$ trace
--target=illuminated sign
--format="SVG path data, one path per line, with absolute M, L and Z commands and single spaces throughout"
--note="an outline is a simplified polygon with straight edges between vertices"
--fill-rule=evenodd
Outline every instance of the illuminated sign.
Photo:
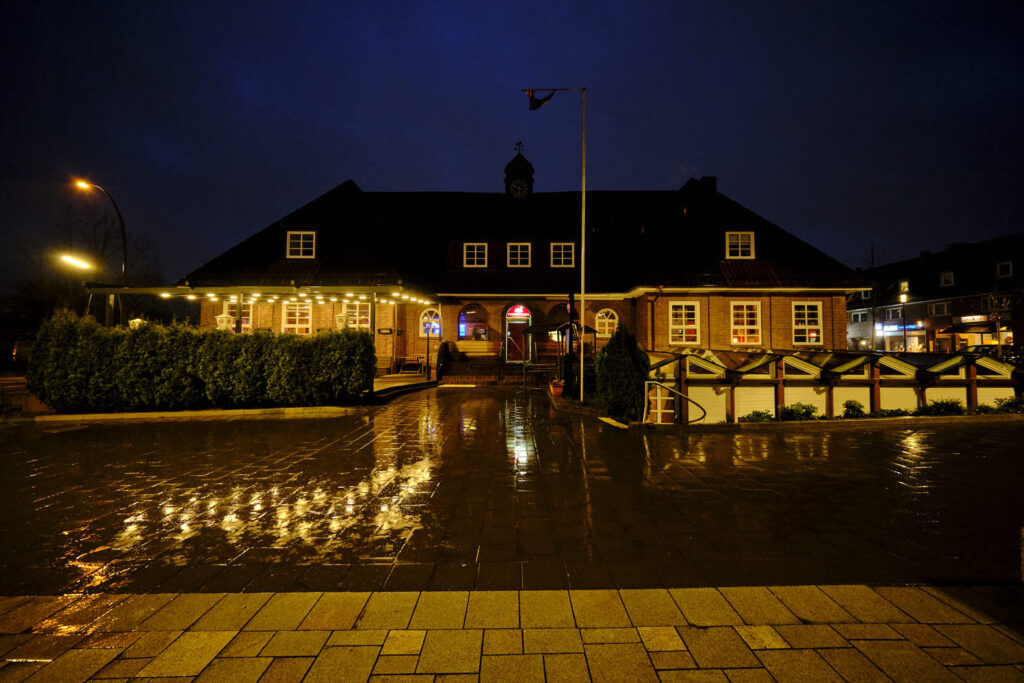
M 529 319 L 531 315 L 529 309 L 522 305 L 514 305 L 507 310 L 506 317 L 509 319 Z
M 961 316 L 960 321 L 964 323 L 985 322 L 989 319 L 987 315 L 969 315 L 967 316 Z

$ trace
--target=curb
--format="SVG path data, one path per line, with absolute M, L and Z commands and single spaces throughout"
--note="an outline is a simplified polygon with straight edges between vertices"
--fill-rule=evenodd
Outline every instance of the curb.
M 229 419 L 294 418 L 330 418 L 363 413 L 369 410 L 368 406 L 321 406 L 317 407 L 306 407 L 246 409 L 198 410 L 147 412 L 79 414 L 27 416 L 7 419 L 4 423 L 52 423 L 73 422 L 77 423 L 96 422 L 123 422 L 193 420 L 207 421 Z

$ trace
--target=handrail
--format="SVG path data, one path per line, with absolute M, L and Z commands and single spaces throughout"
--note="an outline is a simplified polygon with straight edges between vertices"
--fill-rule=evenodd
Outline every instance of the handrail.
M 655 385 L 661 387 L 691 403 L 701 410 L 702 415 L 694 420 L 688 420 L 685 424 L 691 424 L 703 420 L 706 416 L 706 411 L 700 404 L 674 388 L 654 380 L 645 381 L 645 405 L 642 423 L 646 423 L 649 412 L 648 410 L 649 402 L 649 390 L 651 385 Z

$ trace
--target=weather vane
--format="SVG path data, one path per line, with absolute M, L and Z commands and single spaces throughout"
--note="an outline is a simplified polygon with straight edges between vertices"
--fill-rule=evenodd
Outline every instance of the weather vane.
M 517 153 L 522 153 L 523 149 L 524 149 L 524 145 L 522 141 L 517 141 L 515 144 L 514 148 Z

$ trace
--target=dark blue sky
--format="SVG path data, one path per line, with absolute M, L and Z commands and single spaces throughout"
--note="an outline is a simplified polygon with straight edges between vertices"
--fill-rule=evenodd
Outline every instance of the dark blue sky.
M 536 169 L 537 192 L 579 188 L 579 96 L 560 93 L 540 112 L 528 112 L 520 87 L 588 87 L 588 187 L 592 189 L 671 189 L 693 176 L 717 175 L 721 191 L 848 264 L 866 266 L 872 240 L 878 262 L 913 256 L 921 250 L 1024 230 L 1024 8 L 1016 2 L 515 2 L 154 2 L 134 0 L 55 3 L 17 0 L 5 10 L 0 35 L 3 57 L 0 225 L 7 245 L 56 225 L 71 197 L 68 181 L 79 174 L 106 187 L 118 198 L 132 236 L 146 237 L 159 254 L 166 279 L 177 278 L 258 229 L 350 177 L 366 190 L 501 191 L 503 167 L 520 139 Z M 443 229 L 443 217 L 424 217 L 424 234 Z M 10 249 L 1 265 L 9 270 L 16 253 Z

